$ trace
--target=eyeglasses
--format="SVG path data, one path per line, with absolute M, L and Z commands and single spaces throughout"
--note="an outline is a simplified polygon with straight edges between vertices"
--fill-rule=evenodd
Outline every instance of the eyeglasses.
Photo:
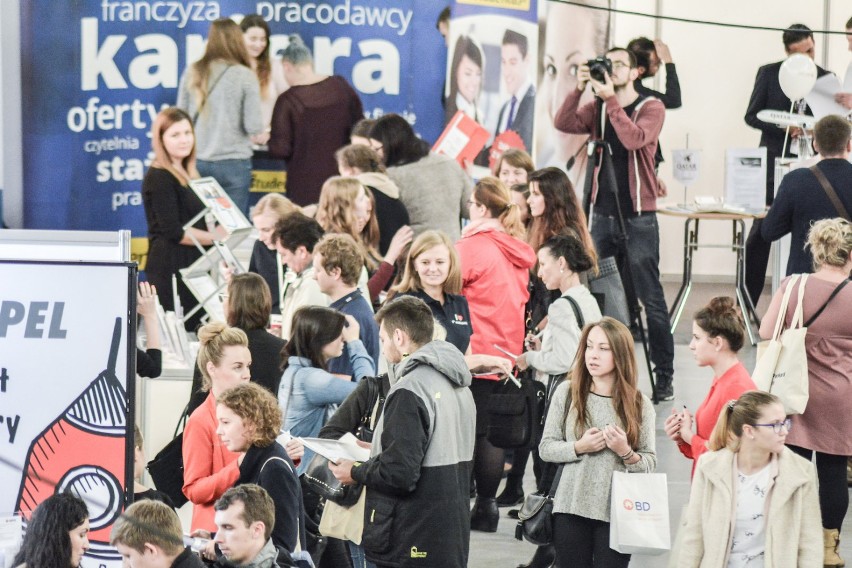
M 225 293 L 219 293 L 218 296 L 220 302 L 224 302 L 225 300 L 229 298 L 229 294 Z
M 629 68 L 629 64 L 619 61 L 612 61 L 612 66 L 613 70 L 618 70 L 622 68 Z
M 481 204 L 472 199 L 469 199 L 467 202 L 469 206 L 477 206 L 481 205 Z
M 759 427 L 771 427 L 775 434 L 780 434 L 783 427 L 788 433 L 791 431 L 792 425 L 792 418 L 788 418 L 783 421 L 769 424 L 755 424 L 752 426 Z

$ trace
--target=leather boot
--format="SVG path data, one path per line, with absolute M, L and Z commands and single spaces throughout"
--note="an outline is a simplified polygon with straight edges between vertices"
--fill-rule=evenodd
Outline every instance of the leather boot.
M 824 568 L 830 568 L 842 567 L 846 565 L 844 561 L 839 555 L 838 552 L 840 535 L 838 529 L 823 529 L 824 541 Z
M 524 497 L 522 486 L 522 479 L 518 479 L 510 475 L 507 479 L 506 484 L 502 492 L 497 496 L 496 500 L 498 507 L 509 507 L 523 503 Z
M 519 565 L 518 568 L 550 568 L 555 560 L 555 550 L 553 545 L 545 545 L 543 546 L 539 546 L 536 550 L 533 557 L 529 563 Z
M 470 526 L 471 530 L 486 532 L 496 532 L 499 520 L 499 511 L 495 498 L 485 498 L 477 497 L 473 510 L 471 512 L 471 517 Z

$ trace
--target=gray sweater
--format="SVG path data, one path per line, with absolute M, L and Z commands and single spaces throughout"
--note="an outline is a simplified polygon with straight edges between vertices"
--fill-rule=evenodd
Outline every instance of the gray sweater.
M 474 184 L 454 159 L 442 155 L 431 153 L 425 157 L 415 162 L 401 166 L 389 167 L 387 174 L 400 189 L 400 200 L 407 210 L 410 218 L 410 224 L 416 236 L 426 230 L 440 230 L 448 234 L 452 241 L 457 241 L 460 237 L 460 219 L 468 217 L 468 201 Z
M 537 371 L 550 375 L 566 373 L 571 369 L 578 348 L 581 331 L 573 309 L 568 300 L 558 299 L 548 307 L 548 323 L 543 332 L 541 350 L 527 352 L 527 363 Z M 599 321 L 602 316 L 598 303 L 586 286 L 578 285 L 567 290 L 561 297 L 571 296 L 577 303 L 585 324 Z
M 655 436 L 655 411 L 650 400 L 643 394 L 642 422 L 636 451 L 641 459 L 634 464 L 628 466 L 612 451 L 607 448 L 594 453 L 577 455 L 574 449 L 576 409 L 572 407 L 567 417 L 566 434 L 562 435 L 562 425 L 565 420 L 564 405 L 568 392 L 570 381 L 565 381 L 558 386 L 553 395 L 539 449 L 541 458 L 549 462 L 564 463 L 564 467 L 554 500 L 553 513 L 565 513 L 608 522 L 610 517 L 611 480 L 613 471 L 651 473 L 656 469 Z M 587 401 L 587 412 L 589 416 L 589 427 L 602 428 L 608 424 L 617 424 L 622 427 L 610 398 L 589 393 Z
M 264 130 L 258 81 L 254 72 L 244 65 L 228 65 L 224 62 L 217 60 L 212 63 L 208 83 L 209 96 L 205 105 L 199 112 L 196 99 L 189 89 L 189 78 L 193 72 L 191 64 L 184 72 L 179 83 L 177 105 L 192 117 L 199 114 L 195 124 L 196 144 L 196 153 L 198 160 L 215 161 L 234 159 L 250 159 L 252 154 L 250 135 L 259 134 Z

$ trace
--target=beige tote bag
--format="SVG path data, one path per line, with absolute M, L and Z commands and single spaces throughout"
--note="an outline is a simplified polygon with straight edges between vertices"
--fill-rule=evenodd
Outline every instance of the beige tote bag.
M 809 381 L 805 340 L 807 329 L 803 324 L 803 300 L 808 274 L 792 276 L 785 290 L 771 339 L 762 342 L 758 345 L 757 362 L 751 377 L 758 389 L 774 394 L 780 398 L 788 414 L 802 414 L 805 410 L 809 396 Z M 797 281 L 800 282 L 797 297 L 797 303 L 790 327 L 782 331 L 791 293 Z

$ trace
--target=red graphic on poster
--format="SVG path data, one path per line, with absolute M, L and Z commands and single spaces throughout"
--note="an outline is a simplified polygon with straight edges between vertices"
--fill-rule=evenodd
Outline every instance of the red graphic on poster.
M 85 500 L 90 516 L 90 550 L 86 555 L 101 559 L 121 560 L 109 543 L 109 534 L 113 523 L 123 509 L 125 492 L 124 488 L 127 421 L 126 391 L 115 374 L 121 336 L 121 318 L 116 318 L 107 368 L 86 388 L 76 400 L 34 440 L 27 454 L 25 473 L 15 507 L 27 521 L 38 504 L 55 493 L 70 492 Z
M 523 141 L 518 133 L 513 130 L 507 130 L 496 137 L 488 151 L 489 161 L 489 168 L 493 171 L 497 163 L 504 152 L 511 148 L 515 148 L 529 152 L 530 150 L 526 148 Z

